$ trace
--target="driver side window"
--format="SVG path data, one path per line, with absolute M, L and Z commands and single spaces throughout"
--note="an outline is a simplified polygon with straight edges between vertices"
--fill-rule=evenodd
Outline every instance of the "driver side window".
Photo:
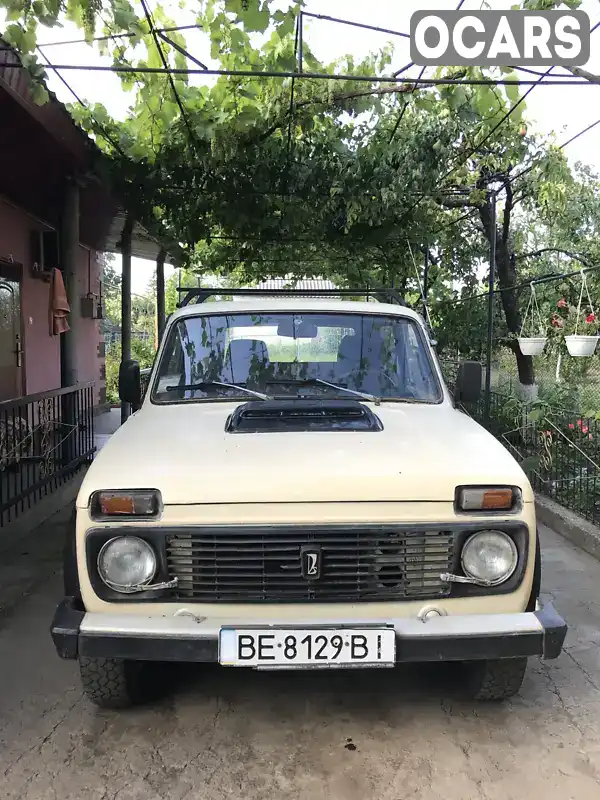
M 166 393 L 166 387 L 184 383 L 184 374 L 183 351 L 180 336 L 178 328 L 167 344 L 168 349 L 168 355 L 165 361 L 163 362 L 164 366 L 158 381 L 157 392 L 160 394 Z

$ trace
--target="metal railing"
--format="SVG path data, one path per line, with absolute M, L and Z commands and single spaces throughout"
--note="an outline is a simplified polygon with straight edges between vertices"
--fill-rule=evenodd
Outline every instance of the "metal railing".
M 534 489 L 595 524 L 600 524 L 600 424 L 596 419 L 583 417 L 579 415 L 539 403 L 525 405 L 516 399 L 493 392 L 491 396 L 491 413 L 488 427 L 517 459 L 526 471 Z M 481 418 L 482 409 L 478 406 L 473 416 Z
M 600 421 L 589 417 L 542 402 L 525 404 L 513 396 L 493 391 L 490 394 L 490 415 L 487 427 L 504 445 L 521 464 L 526 472 L 535 491 L 554 500 L 564 507 L 582 516 L 594 524 L 600 524 Z M 463 410 L 480 423 L 484 424 L 484 397 L 474 406 L 465 406 Z M 451 387 L 455 374 L 454 365 L 442 363 L 447 382 Z
M 91 461 L 94 451 L 94 382 L 74 386 L 22 397 L 0 403 L 0 528 L 15 519 L 68 480 L 85 463 Z

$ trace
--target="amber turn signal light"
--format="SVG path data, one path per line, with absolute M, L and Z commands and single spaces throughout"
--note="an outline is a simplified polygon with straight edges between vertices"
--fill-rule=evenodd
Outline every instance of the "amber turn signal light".
M 92 508 L 96 515 L 104 517 L 126 516 L 145 517 L 152 517 L 157 515 L 159 508 L 158 494 L 155 490 L 141 491 L 121 491 L 116 490 L 98 492 L 92 500 Z
M 515 494 L 512 488 L 464 488 L 459 491 L 459 508 L 464 511 L 487 510 L 492 511 L 512 509 L 515 501 Z

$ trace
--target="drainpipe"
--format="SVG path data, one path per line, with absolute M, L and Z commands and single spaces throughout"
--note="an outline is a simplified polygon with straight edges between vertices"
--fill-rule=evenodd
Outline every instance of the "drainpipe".
M 131 296 L 131 260 L 132 238 L 134 219 L 127 215 L 122 231 L 120 245 L 122 260 L 121 305 L 121 361 L 131 360 L 131 333 L 132 319 Z M 121 407 L 121 424 L 125 422 L 130 414 L 130 404 L 122 402 Z

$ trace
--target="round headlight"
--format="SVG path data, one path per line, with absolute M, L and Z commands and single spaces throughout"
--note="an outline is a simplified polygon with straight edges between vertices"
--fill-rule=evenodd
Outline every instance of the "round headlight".
M 100 577 L 107 586 L 119 592 L 128 593 L 135 591 L 139 587 L 148 584 L 155 575 L 157 563 L 153 548 L 146 542 L 138 537 L 128 536 L 114 538 L 105 543 L 99 552 L 97 565 Z
M 490 585 L 495 585 L 506 581 L 515 571 L 518 560 L 518 553 L 514 541 L 506 534 L 500 531 L 486 530 L 473 534 L 466 542 L 463 548 L 461 558 L 462 568 L 467 576 Z

